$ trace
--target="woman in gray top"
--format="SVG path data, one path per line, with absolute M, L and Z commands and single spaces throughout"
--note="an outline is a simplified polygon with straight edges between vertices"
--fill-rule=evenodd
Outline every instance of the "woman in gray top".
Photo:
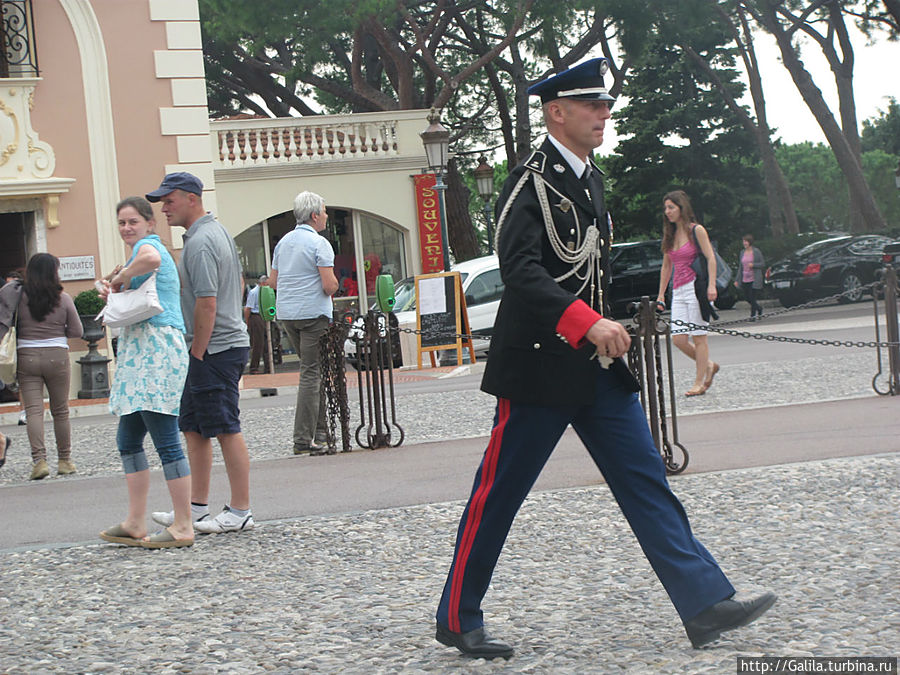
M 55 256 L 45 253 L 37 253 L 29 260 L 18 308 L 17 331 L 17 377 L 21 397 L 25 407 L 27 431 L 33 463 L 30 479 L 39 481 L 50 474 L 44 442 L 43 405 L 43 390 L 46 385 L 49 396 L 57 448 L 59 476 L 74 473 L 76 469 L 71 460 L 71 435 L 68 404 L 70 373 L 68 338 L 78 338 L 82 336 L 83 329 L 72 299 L 62 288 L 58 274 L 59 261 Z
M 751 307 L 750 319 L 762 316 L 762 309 L 756 299 L 757 293 L 761 291 L 763 286 L 763 272 L 765 264 L 761 251 L 752 244 L 754 240 L 752 234 L 745 234 L 742 239 L 743 248 L 740 255 L 738 268 L 741 272 L 735 282 L 736 287 L 743 289 L 744 296 Z

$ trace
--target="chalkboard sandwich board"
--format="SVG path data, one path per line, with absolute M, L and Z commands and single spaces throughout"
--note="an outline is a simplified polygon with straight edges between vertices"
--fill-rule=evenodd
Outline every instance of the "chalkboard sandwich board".
M 456 349 L 458 366 L 462 363 L 462 350 L 465 345 L 469 350 L 472 363 L 475 359 L 471 337 L 463 338 L 459 335 L 470 336 L 470 330 L 465 299 L 462 290 L 459 272 L 444 272 L 415 276 L 416 315 L 418 334 L 418 353 L 417 362 L 422 368 L 422 353 L 430 352 L 432 366 L 436 365 L 434 353 L 441 350 Z

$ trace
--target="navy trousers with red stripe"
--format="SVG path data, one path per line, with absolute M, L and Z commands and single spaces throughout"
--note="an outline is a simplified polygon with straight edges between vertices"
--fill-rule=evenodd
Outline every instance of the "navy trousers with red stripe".
M 484 625 L 481 605 L 502 548 L 516 514 L 567 426 L 572 425 L 603 475 L 651 565 L 666 590 L 682 621 L 687 621 L 711 605 L 730 596 L 735 591 L 712 556 L 693 535 L 683 506 L 669 488 L 662 460 L 654 444 L 637 395 L 625 390 L 612 373 L 600 372 L 596 399 L 589 405 L 570 408 L 523 405 L 499 398 L 494 427 L 459 526 L 454 556 L 435 618 L 440 624 L 456 632 L 468 632 Z

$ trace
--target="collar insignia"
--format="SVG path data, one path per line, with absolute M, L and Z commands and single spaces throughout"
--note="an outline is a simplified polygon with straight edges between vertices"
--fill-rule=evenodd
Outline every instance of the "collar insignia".
M 565 167 L 560 164 L 555 164 L 553 167 L 556 172 L 560 173 L 564 173 L 565 169 Z
M 546 159 L 546 155 L 540 151 L 535 151 L 525 163 L 525 166 L 529 169 L 543 174 Z

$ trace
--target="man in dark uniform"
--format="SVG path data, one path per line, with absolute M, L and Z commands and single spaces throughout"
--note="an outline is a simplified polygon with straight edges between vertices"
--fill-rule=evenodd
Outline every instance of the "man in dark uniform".
M 511 657 L 513 647 L 485 633 L 480 605 L 513 519 L 565 429 L 571 424 L 599 468 L 680 617 L 695 648 L 719 638 L 720 633 L 754 621 L 776 601 L 771 592 L 749 600 L 733 599 L 734 589 L 707 550 L 694 538 L 684 509 L 670 489 L 636 392 L 639 386 L 622 359 L 631 344 L 628 333 L 620 324 L 604 317 L 609 276 L 610 219 L 604 207 L 602 176 L 590 156 L 601 143 L 613 100 L 602 83 L 608 67 L 605 59 L 594 59 L 532 86 L 528 93 L 541 96 L 548 137 L 539 150 L 509 175 L 497 203 L 497 249 L 505 288 L 497 316 L 482 389 L 498 398 L 493 431 L 460 523 L 453 560 L 436 615 L 438 641 L 473 657 Z

